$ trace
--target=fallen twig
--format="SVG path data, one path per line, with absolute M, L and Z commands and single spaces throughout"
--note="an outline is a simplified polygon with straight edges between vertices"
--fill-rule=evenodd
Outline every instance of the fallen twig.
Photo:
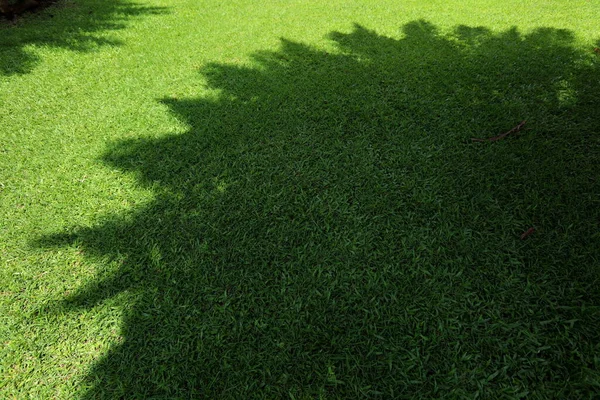
M 528 229 L 528 230 L 521 234 L 520 238 L 523 240 L 533 233 L 535 232 L 535 228 L 532 227 Z
M 491 142 L 496 141 L 502 139 L 510 134 L 515 133 L 521 130 L 525 124 L 526 122 L 527 121 L 523 121 L 515 127 L 508 131 L 500 135 L 490 138 L 485 139 L 475 138 L 471 138 L 472 141 L 477 142 Z

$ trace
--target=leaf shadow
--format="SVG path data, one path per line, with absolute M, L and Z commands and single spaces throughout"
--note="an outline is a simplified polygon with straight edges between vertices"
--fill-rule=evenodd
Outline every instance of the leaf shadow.
M 114 46 L 121 45 L 121 41 L 104 38 L 98 34 L 107 31 L 125 29 L 128 20 L 144 15 L 161 14 L 168 12 L 166 7 L 151 7 L 135 2 L 115 0 L 92 4 L 84 2 L 77 2 L 70 0 L 63 0 L 54 5 L 39 12 L 34 15 L 27 15 L 19 19 L 14 23 L 5 22 L 0 20 L 0 75 L 21 75 L 31 72 L 41 60 L 38 54 L 32 47 L 43 47 L 60 48 L 78 52 L 94 51 L 103 46 Z

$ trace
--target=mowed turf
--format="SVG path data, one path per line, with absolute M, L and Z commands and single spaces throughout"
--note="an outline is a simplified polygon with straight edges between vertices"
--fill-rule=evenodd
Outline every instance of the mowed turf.
M 0 24 L 0 398 L 80 399 L 411 398 L 594 398 L 600 396 L 600 138 L 600 5 L 595 1 L 445 1 L 155 0 L 139 2 L 87 0 L 63 0 L 42 12 Z M 501 140 L 478 142 L 510 131 L 525 122 Z

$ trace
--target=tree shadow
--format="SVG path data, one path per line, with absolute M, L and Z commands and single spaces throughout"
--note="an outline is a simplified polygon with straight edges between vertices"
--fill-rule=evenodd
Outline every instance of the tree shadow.
M 126 28 L 126 20 L 142 15 L 166 13 L 167 9 L 162 7 L 149 7 L 133 2 L 118 0 L 91 3 L 63 0 L 44 10 L 34 15 L 27 15 L 20 18 L 14 23 L 0 20 L 0 74 L 6 75 L 23 74 L 30 72 L 40 61 L 39 57 L 29 46 L 60 48 L 81 52 L 94 51 L 100 46 L 111 45 L 120 45 L 118 41 L 112 40 L 99 36 L 98 33 Z
M 547 28 L 524 35 L 515 28 L 498 34 L 485 28 L 460 26 L 447 35 L 425 20 L 404 25 L 402 39 L 387 38 L 358 25 L 351 33 L 334 32 L 330 36 L 338 51 L 328 52 L 283 39 L 280 51 L 256 53 L 254 67 L 214 64 L 201 71 L 215 95 L 192 99 L 162 99 L 189 127 L 188 133 L 152 139 L 122 140 L 109 147 L 104 161 L 135 176 L 157 194 L 154 201 L 125 215 L 112 215 L 100 226 L 42 238 L 41 245 L 56 246 L 77 243 L 90 258 L 112 256 L 120 267 L 100 272 L 96 281 L 64 301 L 63 308 L 88 308 L 125 291 L 135 294 L 135 304 L 127 309 L 122 325 L 124 341 L 93 366 L 87 398 L 126 398 L 371 397 L 508 396 L 529 395 L 577 397 L 597 393 L 598 371 L 598 209 L 597 192 L 599 63 L 574 46 L 571 32 Z M 528 129 L 497 143 L 471 143 L 470 137 L 494 136 L 524 120 Z M 518 235 L 533 225 L 538 231 L 525 241 Z

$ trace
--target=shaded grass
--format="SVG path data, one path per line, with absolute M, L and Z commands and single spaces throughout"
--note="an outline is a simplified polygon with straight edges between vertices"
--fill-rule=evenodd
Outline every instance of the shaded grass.
M 128 115 L 97 110 L 125 124 L 94 122 L 117 133 L 75 125 L 74 130 L 101 135 L 87 140 L 89 150 L 70 142 L 83 136 L 74 132 L 58 144 L 46 138 L 49 148 L 82 150 L 63 164 L 37 147 L 10 156 L 24 164 L 24 153 L 31 156 L 30 174 L 58 164 L 57 190 L 35 196 L 35 184 L 2 199 L 13 217 L 11 231 L 32 240 L 33 249 L 6 241 L 5 274 L 8 322 L 4 390 L 14 397 L 32 389 L 51 357 L 57 366 L 48 370 L 52 384 L 41 396 L 96 398 L 235 398 L 258 397 L 322 398 L 391 397 L 590 398 L 598 393 L 598 137 L 599 60 L 569 30 L 552 28 L 495 30 L 463 24 L 447 30 L 419 19 L 403 23 L 400 37 L 381 34 L 362 25 L 328 34 L 328 46 L 313 46 L 284 38 L 277 49 L 255 52 L 248 63 L 206 62 L 199 77 L 180 79 L 176 92 L 159 82 L 160 108 Z M 471 143 L 469 138 L 493 136 L 506 131 L 525 119 L 527 130 L 494 144 Z M 33 221 L 40 198 L 64 220 Z M 139 115 L 157 115 L 167 109 L 179 122 L 154 118 L 144 124 Z M 533 225 L 537 231 L 524 241 L 518 236 Z M 128 86 L 134 93 L 156 90 L 137 86 Z M 148 71 L 166 67 L 153 59 Z M 19 188 L 18 181 L 5 178 L 8 187 Z M 125 97 L 141 107 L 151 102 Z M 70 370 L 63 376 L 59 364 L 66 362 Z M 108 99 L 125 95 L 107 90 Z
M 68 300 L 69 304 L 89 307 L 128 288 L 140 292 L 135 308 L 125 320 L 125 344 L 113 349 L 91 375 L 97 380 L 90 397 L 135 397 L 197 395 L 237 397 L 261 393 L 267 396 L 434 396 L 443 393 L 455 396 L 532 394 L 574 396 L 594 389 L 598 321 L 597 218 L 597 184 L 592 161 L 598 157 L 597 138 L 589 133 L 595 120 L 586 121 L 587 78 L 598 72 L 570 46 L 569 32 L 544 29 L 524 37 L 515 30 L 496 35 L 484 29 L 458 28 L 450 39 L 438 34 L 431 24 L 421 20 L 404 26 L 405 38 L 393 41 L 359 26 L 350 34 L 332 33 L 342 52 L 335 55 L 286 41 L 279 52 L 257 54 L 258 69 L 214 64 L 203 71 L 211 87 L 222 89 L 217 100 L 163 100 L 191 126 L 188 134 L 116 143 L 106 159 L 155 189 L 158 198 L 125 221 L 118 220 L 70 236 L 94 252 L 123 255 L 121 267 Z M 467 139 L 482 132 L 500 132 L 523 118 L 533 127 L 519 138 L 492 145 L 470 144 Z M 532 225 L 539 229 L 534 238 L 522 243 L 518 235 Z M 565 85 L 576 99 L 562 99 L 560 91 Z M 577 129 L 565 130 L 565 122 L 577 123 Z

